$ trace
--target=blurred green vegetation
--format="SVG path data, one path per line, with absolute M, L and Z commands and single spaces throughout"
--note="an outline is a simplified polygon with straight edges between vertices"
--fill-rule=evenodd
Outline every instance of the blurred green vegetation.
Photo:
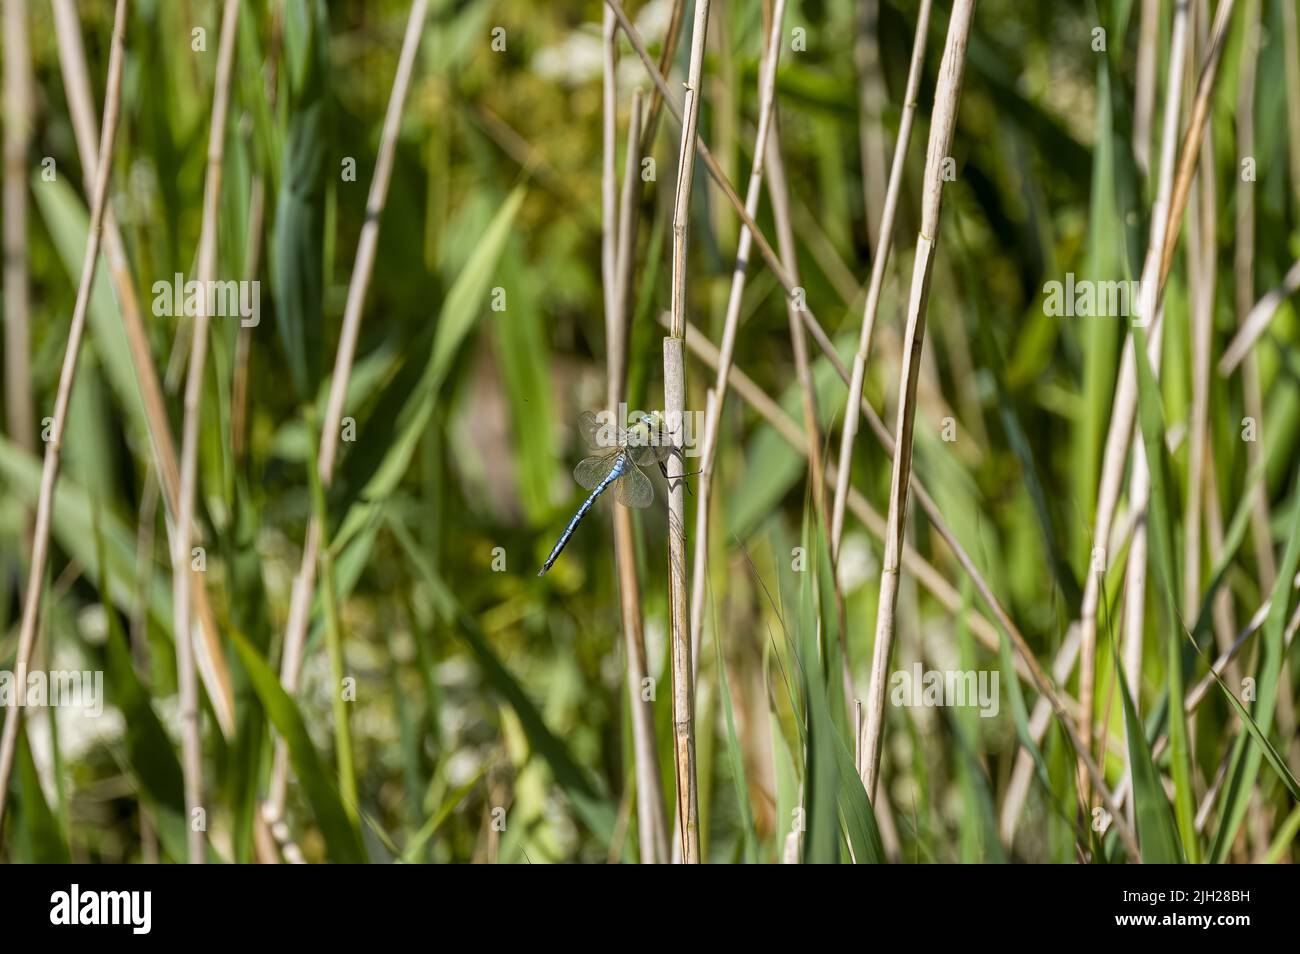
M 212 857 L 253 861 L 276 729 L 293 749 L 287 829 L 307 860 L 510 862 L 637 860 L 635 776 L 610 504 L 598 506 L 545 579 L 535 573 L 578 502 L 576 415 L 604 402 L 605 334 L 600 267 L 601 3 L 434 0 L 406 104 L 345 414 L 356 424 L 325 501 L 348 676 L 359 804 L 346 804 L 336 774 L 324 608 L 319 592 L 297 701 L 277 686 L 289 596 L 313 502 L 308 477 L 408 5 L 393 1 L 255 0 L 242 4 L 221 203 L 218 276 L 248 278 L 253 182 L 267 190 L 258 266 L 262 319 L 248 340 L 246 434 L 232 433 L 240 323 L 214 319 L 203 405 L 198 500 L 210 592 L 235 692 L 237 727 L 226 738 L 204 698 L 204 776 Z M 1096 490 L 1125 320 L 1047 316 L 1047 281 L 1138 277 L 1156 188 L 1133 157 L 1139 1 L 980 2 L 972 35 L 930 308 L 914 468 L 1049 672 L 1089 569 Z M 805 861 L 884 858 L 878 819 L 901 861 L 1075 861 L 1080 849 L 1122 860 L 1114 835 L 1096 840 L 1076 798 L 1074 757 L 1059 725 L 1045 736 L 1014 840 L 1002 841 L 997 822 L 1036 693 L 1017 684 L 1010 657 L 974 644 L 968 625 L 904 574 L 895 667 L 1001 670 L 1001 714 L 888 707 L 882 793 L 891 821 L 871 811 L 853 772 L 851 714 L 839 677 L 838 618 L 801 456 L 732 391 L 722 415 L 697 711 L 702 843 L 707 861 L 780 861 L 801 813 Z M 40 641 L 44 666 L 106 671 L 106 715 L 31 711 L 0 856 L 9 860 L 183 860 L 184 842 L 169 560 L 145 417 L 107 270 L 101 265 L 65 443 Z M 189 325 L 150 312 L 153 283 L 195 269 L 220 4 L 142 0 L 130 5 L 122 114 L 110 189 L 176 435 Z M 1251 708 L 1277 766 L 1217 688 L 1195 713 L 1185 765 L 1135 756 L 1139 836 L 1175 859 L 1189 837 L 1212 860 L 1295 859 L 1295 653 L 1282 637 L 1295 594 L 1279 584 L 1267 624 L 1239 657 L 1278 707 Z M 783 44 L 777 94 L 803 287 L 847 364 L 856 342 L 871 254 L 859 152 L 854 2 L 799 0 L 784 21 L 808 31 L 805 51 Z M 1126 773 L 1125 727 L 1163 735 L 1169 707 L 1205 674 L 1213 637 L 1180 610 L 1188 479 L 1192 370 L 1186 227 L 1167 290 L 1161 380 L 1144 379 L 1141 434 L 1162 469 L 1148 596 L 1140 693 L 1123 699 L 1106 630 L 1100 640 L 1097 722 L 1112 786 Z M 36 106 L 30 158 L 31 383 L 38 422 L 53 404 L 87 227 L 86 203 L 49 6 L 28 5 Z M 1255 301 L 1300 253 L 1300 194 L 1290 149 L 1281 2 L 1264 0 L 1255 110 Z M 656 177 L 641 188 L 627 402 L 657 406 L 679 128 L 666 114 L 653 144 Z M 1293 575 L 1300 453 L 1300 323 L 1290 301 L 1257 345 L 1272 550 Z M 734 183 L 746 181 L 757 111 L 760 3 L 715 4 L 699 128 Z M 865 393 L 892 426 L 930 105 L 949 11 L 935 7 L 897 227 Z M 1217 204 L 1213 360 L 1235 333 L 1236 106 L 1245 19 L 1239 10 L 1228 36 L 1209 130 Z M 654 507 L 633 516 L 664 796 L 673 805 L 663 482 Z M 40 459 L 0 441 L 0 667 L 12 669 Z M 701 170 L 693 193 L 688 317 L 717 342 L 735 255 L 737 218 Z M 753 255 L 735 363 L 801 421 L 782 289 Z M 850 515 L 840 562 L 845 644 L 856 696 L 866 696 L 881 545 Z M 1211 374 L 1209 450 L 1224 526 L 1236 526 L 1251 483 L 1241 376 Z M 1237 535 L 1225 553 L 1202 543 L 1200 607 L 1223 591 L 1237 631 L 1268 598 L 1254 547 Z M 881 120 L 891 150 L 917 13 L 915 0 L 880 0 L 879 41 L 888 100 Z M 1166 772 L 1195 809 L 1227 759 L 1232 777 L 1199 834 L 1163 826 Z M 984 610 L 951 551 L 915 505 L 908 536 L 976 613 Z M 97 108 L 102 105 L 113 4 L 77 3 Z M 888 506 L 889 458 L 866 436 L 856 442 L 853 484 L 882 514 Z M 823 357 L 814 366 L 823 425 L 836 449 L 846 390 Z M 652 88 L 630 46 L 619 38 L 619 160 L 632 87 Z M 656 56 L 672 4 L 627 2 Z M 701 409 L 714 372 L 689 359 L 688 407 Z M 1156 117 L 1163 102 L 1171 4 L 1161 3 Z M 1111 572 L 1103 599 L 1116 643 L 1124 579 Z M 679 92 L 689 46 L 689 9 L 669 86 Z M 803 544 L 813 572 L 797 573 L 789 554 Z M 757 222 L 776 236 L 766 196 Z

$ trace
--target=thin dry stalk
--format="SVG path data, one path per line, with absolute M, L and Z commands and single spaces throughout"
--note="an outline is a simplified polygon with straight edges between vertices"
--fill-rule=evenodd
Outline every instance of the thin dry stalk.
M 1135 340 L 1132 333 L 1126 338 L 1103 456 L 1093 533 L 1093 547 L 1103 547 L 1102 570 L 1087 574 L 1081 606 L 1080 679 L 1080 702 L 1085 717 L 1080 726 L 1085 747 L 1091 752 L 1095 690 L 1096 640 L 1097 612 L 1108 552 L 1104 546 L 1109 539 L 1133 432 L 1137 396 Z M 1177 144 L 1178 117 L 1187 46 L 1188 0 L 1178 0 L 1174 11 L 1161 146 L 1161 169 L 1157 197 L 1153 208 L 1151 234 L 1142 276 L 1140 312 L 1142 320 L 1150 323 L 1148 355 L 1153 364 L 1159 361 L 1161 335 L 1163 280 L 1158 269 L 1166 246 L 1175 243 L 1177 234 L 1168 232 L 1167 202 L 1178 193 L 1170 174 Z M 1135 455 L 1135 491 L 1132 509 L 1139 518 L 1144 509 L 1145 458 L 1141 451 Z M 1199 150 L 1199 139 L 1192 145 L 1193 130 L 1189 129 L 1184 147 Z M 1136 565 L 1130 558 L 1129 570 Z
M 812 377 L 804 325 L 800 317 L 803 306 L 787 297 L 787 317 L 804 422 L 805 439 L 809 442 L 808 456 L 815 514 L 829 526 L 829 518 L 822 475 L 822 445 L 818 420 L 816 393 Z M 767 143 L 768 157 L 768 188 L 777 233 L 778 247 L 784 267 L 795 282 L 799 282 L 797 252 L 789 208 L 789 193 L 779 141 L 779 123 L 774 119 Z
M 618 210 L 617 145 L 617 23 L 611 11 L 605 7 L 602 28 L 602 165 L 601 188 L 602 211 L 601 246 L 601 269 L 605 311 L 607 348 L 617 350 L 619 333 L 616 323 L 618 316 L 617 294 Z
M 753 232 L 742 222 L 725 314 L 721 342 L 721 355 L 713 389 L 714 399 L 707 407 L 696 492 L 695 543 L 691 597 L 691 628 L 692 660 L 698 660 L 701 646 L 705 604 L 704 594 L 708 571 L 709 507 L 720 420 L 727 394 L 728 373 L 733 358 L 750 254 L 753 243 Z M 758 125 L 755 135 L 750 174 L 745 201 L 745 209 L 751 218 L 756 215 L 761 195 L 766 145 L 773 112 L 774 92 L 786 0 L 775 0 L 772 16 L 773 27 L 769 32 L 760 68 Z
M 340 338 L 322 427 L 317 469 L 323 488 L 330 486 L 340 436 L 343 407 L 360 329 L 363 310 L 377 250 L 380 223 L 387 196 L 402 113 L 427 10 L 427 0 L 414 0 L 410 11 L 399 60 L 385 116 L 376 163 L 368 195 L 365 220 L 361 230 L 343 316 Z M 292 589 L 281 668 L 281 683 L 291 695 L 297 691 L 321 540 L 321 528 L 314 517 L 309 521 L 300 567 Z M 263 817 L 275 832 L 283 814 L 288 774 L 288 750 L 281 739 L 277 747 L 267 802 L 263 806 Z
M 784 287 L 787 295 L 794 295 L 795 284 L 781 264 L 777 254 L 745 207 L 725 173 L 703 139 L 696 133 L 692 140 L 708 172 L 747 228 L 766 263 Z M 680 125 L 684 114 L 682 104 L 678 103 L 661 72 L 651 58 L 640 35 L 617 0 L 606 0 L 606 4 L 614 13 L 622 29 L 642 63 L 655 88 L 660 94 L 665 106 Z
M 61 451 L 86 322 L 91 289 L 96 274 L 109 178 L 120 110 L 127 0 L 116 0 L 104 111 L 105 120 L 93 193 L 86 248 L 56 396 L 50 438 L 46 444 L 33 535 L 31 558 L 26 588 L 15 667 L 15 691 L 0 741 L 0 824 L 2 828 L 16 746 L 24 712 L 28 670 L 34 653 L 48 557 L 55 489 L 61 461 Z
M 887 99 L 880 53 L 879 34 L 879 0 L 861 0 L 856 6 L 854 47 L 853 51 L 858 93 L 858 126 L 862 185 L 869 245 L 874 248 L 879 247 L 879 224 L 884 220 L 881 185 L 886 179 L 885 161 L 886 149 L 884 126 L 882 116 Z
M 626 507 L 614 507 L 614 535 L 627 669 L 627 683 L 632 720 L 640 858 L 643 863 L 663 863 L 669 861 L 666 807 L 663 794 L 655 733 L 653 704 L 642 697 L 642 687 L 647 671 L 639 582 L 637 574 L 631 513 Z M 640 88 L 633 93 L 629 122 L 623 187 L 616 223 L 610 223 L 602 240 L 614 246 L 614 274 L 603 277 L 614 286 L 612 319 L 608 322 L 607 363 L 607 407 L 617 408 L 626 386 L 626 357 L 632 283 L 632 264 L 635 257 L 640 176 L 639 146 L 643 108 Z M 615 158 L 611 151 L 604 156 L 606 173 L 611 173 Z M 612 127 L 616 118 L 612 110 L 604 119 Z M 613 46 L 614 36 L 611 30 L 607 42 Z
M 1150 472 L 1144 443 L 1135 436 L 1133 440 L 1133 467 L 1129 492 L 1129 511 L 1133 519 L 1132 541 L 1128 551 L 1125 571 L 1124 652 L 1130 692 L 1136 704 L 1140 705 L 1140 679 L 1145 621 L 1145 602 L 1148 562 L 1147 514 L 1150 490 Z M 1175 152 L 1185 70 L 1189 11 L 1181 5 L 1175 14 L 1163 125 L 1157 189 L 1145 278 L 1149 278 L 1165 239 L 1163 225 L 1172 190 Z M 1091 700 L 1095 694 L 1095 653 L 1085 650 L 1081 681 L 1081 701 L 1089 706 L 1088 732 L 1091 732 Z M 1154 334 L 1149 355 L 1154 376 L 1159 377 L 1163 351 L 1160 337 Z M 1193 239 L 1191 253 L 1200 255 L 1199 242 Z M 1189 235 L 1199 233 L 1189 228 Z
M 880 761 L 887 671 L 895 637 L 895 615 L 911 466 L 917 384 L 943 194 L 942 162 L 950 153 L 964 71 L 966 50 L 975 4 L 974 0 L 955 0 L 937 83 L 923 186 L 922 214 L 908 308 L 895 437 L 897 444 L 893 460 L 887 534 L 884 544 L 876 631 L 864 737 L 860 744 L 864 787 L 874 802 Z
M 638 87 L 633 90 L 629 119 L 629 132 L 635 131 L 637 136 L 629 139 L 625 157 L 624 178 L 619 204 L 615 278 L 617 294 L 616 304 L 622 320 L 616 326 L 618 359 L 615 377 L 619 394 L 626 385 L 628 326 L 632 313 L 635 262 L 641 198 L 641 166 L 640 137 L 644 119 L 644 92 Z
M 676 51 L 686 7 L 686 0 L 674 0 L 658 65 L 658 72 L 665 76 L 671 67 Z M 651 154 L 665 95 L 659 86 L 654 86 L 651 91 L 639 149 L 642 156 Z
M 1215 281 L 1215 224 L 1212 157 L 1208 139 L 1202 142 L 1198 201 L 1189 220 L 1187 253 L 1191 271 L 1191 312 L 1192 406 L 1189 424 L 1188 492 L 1184 514 L 1184 616 L 1191 619 L 1199 607 L 1199 578 L 1201 543 L 1201 516 L 1208 429 L 1208 381 Z M 1151 472 L 1143 442 L 1134 438 L 1134 468 L 1130 486 L 1130 511 L 1136 520 L 1126 568 L 1125 663 L 1134 704 L 1140 707 L 1140 696 L 1148 557 L 1148 512 Z M 1157 209 L 1169 200 L 1172 166 L 1172 137 L 1176 129 L 1180 82 L 1171 88 L 1165 120 Z M 1198 42 L 1205 45 L 1204 2 L 1196 10 Z M 1157 341 L 1152 362 L 1153 373 L 1158 381 L 1162 349 Z M 1108 713 L 1102 724 L 1104 734 L 1110 723 Z
M 845 505 L 851 474 L 852 453 L 857 432 L 859 416 L 857 410 L 861 400 L 866 368 L 887 265 L 892 246 L 893 229 L 916 107 L 932 0 L 921 0 L 900 120 L 899 131 L 890 168 L 889 179 L 875 244 L 870 278 L 857 351 L 855 355 L 843 421 L 839 459 L 840 465 L 832 509 L 831 544 L 833 561 L 837 563 L 843 529 Z
M 830 536 L 830 509 L 824 472 L 823 447 L 818 417 L 817 400 L 802 314 L 807 302 L 790 297 L 785 300 L 796 375 L 800 393 L 805 438 L 808 442 L 807 458 L 814 517 L 819 522 L 828 541 Z M 774 119 L 768 142 L 769 190 L 781 257 L 787 271 L 797 283 L 799 279 L 796 246 L 789 208 L 789 194 L 780 147 L 778 120 Z M 854 697 L 846 633 L 847 623 L 844 602 L 832 560 L 831 577 L 837 623 L 845 705 Z
M 205 831 L 193 821 L 202 813 L 202 762 L 199 701 L 194 660 L 190 605 L 192 564 L 191 543 L 197 480 L 197 460 L 203 384 L 207 350 L 210 296 L 205 293 L 193 326 L 190 361 L 186 381 L 180 464 L 180 489 L 172 550 L 174 627 L 180 701 L 182 760 L 186 808 L 188 859 L 192 865 L 205 862 Z M 226 0 L 222 17 L 205 174 L 203 215 L 199 243 L 197 273 L 200 289 L 211 289 L 217 270 L 217 236 L 223 155 L 239 6 L 238 0 Z
M 122 236 L 110 204 L 104 214 L 103 241 L 106 263 L 115 291 L 144 410 L 153 465 L 160 482 L 169 535 L 174 532 L 179 490 L 179 467 L 165 401 L 153 359 Z M 71 0 L 52 0 L 61 73 L 75 137 L 88 192 L 93 191 L 94 170 L 98 168 L 98 126 L 76 10 Z M 201 572 L 192 572 L 192 598 L 203 636 L 197 657 L 200 674 L 224 737 L 233 737 L 235 727 L 233 693 L 217 626 Z
M 665 410 L 669 442 L 673 450 L 667 461 L 669 487 L 668 549 L 670 574 L 669 591 L 673 693 L 673 713 L 680 855 L 683 864 L 699 863 L 698 800 L 695 759 L 693 670 L 687 606 L 685 512 L 682 452 L 685 402 L 684 350 L 689 203 L 695 164 L 700 89 L 709 11 L 709 0 L 696 0 L 689 69 L 685 95 L 673 222 L 672 305 L 669 335 L 663 342 Z
M 1254 304 L 1241 322 L 1239 329 L 1227 348 L 1218 365 L 1219 373 L 1224 376 L 1230 375 L 1245 358 L 1262 335 L 1283 302 L 1300 290 L 1300 259 L 1297 259 L 1288 270 L 1279 284 L 1271 289 Z
M 1176 239 L 1200 158 L 1200 146 L 1208 123 L 1212 96 L 1231 18 L 1237 0 L 1221 0 L 1217 9 L 1212 34 L 1202 65 L 1189 119 L 1185 142 L 1179 156 L 1179 167 L 1174 183 L 1173 197 L 1169 207 L 1166 234 Z M 1170 241 L 1165 244 L 1160 269 L 1160 285 L 1164 284 L 1170 270 L 1176 241 Z
M 1141 0 L 1141 5 L 1134 102 L 1133 129 L 1133 149 L 1135 160 L 1145 176 L 1150 176 L 1150 160 L 1151 134 L 1155 102 L 1158 53 L 1159 21 L 1159 0 Z
M 8 431 L 16 445 L 27 451 L 35 450 L 34 421 L 30 374 L 29 292 L 27 258 L 27 153 L 31 135 L 32 103 L 31 67 L 27 29 L 25 0 L 4 0 L 4 35 L 5 69 L 3 228 L 5 351 L 5 393 Z

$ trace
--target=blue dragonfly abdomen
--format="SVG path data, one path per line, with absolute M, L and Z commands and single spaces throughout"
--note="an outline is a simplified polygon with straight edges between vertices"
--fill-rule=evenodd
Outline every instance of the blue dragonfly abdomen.
M 580 523 L 590 510 L 598 498 L 617 480 L 626 472 L 629 462 L 626 453 L 619 453 L 613 460 L 613 464 L 607 475 L 601 480 L 582 504 L 571 519 L 537 575 L 543 576 L 557 560 Z

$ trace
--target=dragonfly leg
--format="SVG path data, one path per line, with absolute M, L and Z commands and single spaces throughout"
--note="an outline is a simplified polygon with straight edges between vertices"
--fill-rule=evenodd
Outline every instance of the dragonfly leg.
M 680 474 L 678 478 L 670 478 L 667 472 L 666 462 L 660 461 L 658 464 L 660 470 L 665 479 L 669 481 L 670 489 L 674 480 L 695 476 L 702 474 L 702 470 Z M 685 489 L 687 493 L 693 495 L 688 484 Z

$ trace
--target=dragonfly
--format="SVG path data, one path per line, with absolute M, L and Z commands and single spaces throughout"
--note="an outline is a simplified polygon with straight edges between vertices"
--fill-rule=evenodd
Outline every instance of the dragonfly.
M 594 453 L 579 462 L 572 473 L 578 484 L 590 492 L 571 519 L 537 575 L 542 576 L 553 566 L 581 522 L 601 495 L 612 488 L 615 501 L 632 508 L 648 508 L 654 500 L 653 485 L 641 467 L 657 466 L 666 473 L 664 462 L 672 451 L 657 416 L 642 415 L 634 419 L 630 427 L 617 426 L 605 416 L 588 410 L 579 417 L 579 430 L 586 444 Z

